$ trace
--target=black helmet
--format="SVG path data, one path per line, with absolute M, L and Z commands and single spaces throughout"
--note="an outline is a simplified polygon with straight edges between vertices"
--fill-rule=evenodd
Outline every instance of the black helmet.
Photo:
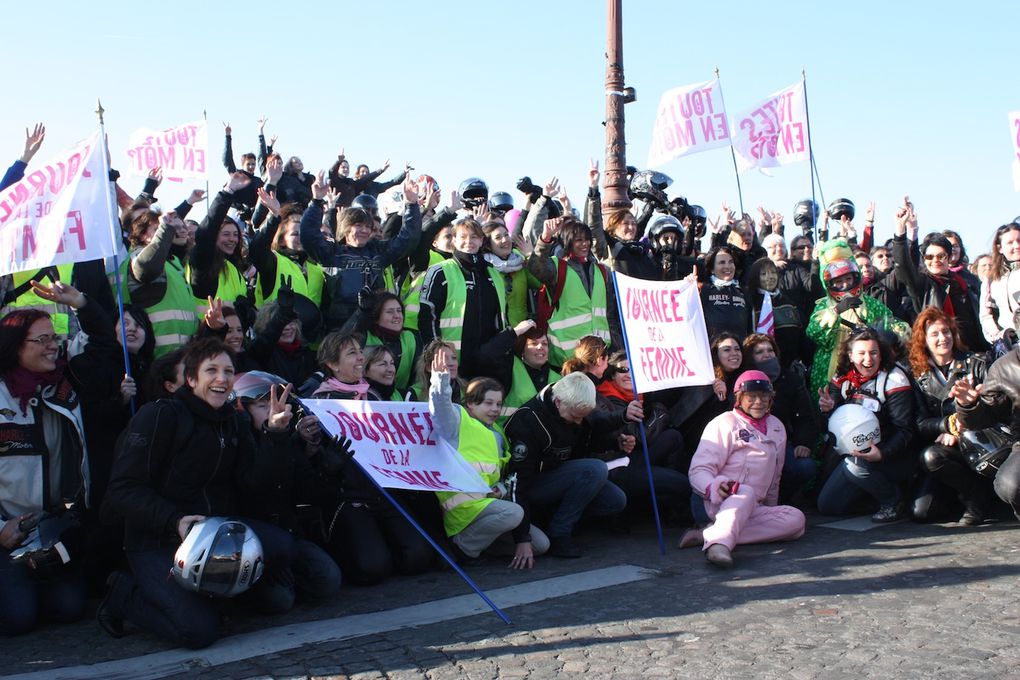
M 829 205 L 827 211 L 830 218 L 836 221 L 840 221 L 843 215 L 846 215 L 849 220 L 853 220 L 855 215 L 855 207 L 852 201 L 847 198 L 838 198 Z
M 687 216 L 690 218 L 692 227 L 695 231 L 695 235 L 699 238 L 703 237 L 706 233 L 707 217 L 707 213 L 702 206 L 694 204 L 688 204 Z
M 634 174 L 630 182 L 629 191 L 632 197 L 664 205 L 667 201 L 665 191 L 672 183 L 672 179 L 663 173 L 645 169 Z
M 466 207 L 471 208 L 485 204 L 488 198 L 489 192 L 487 184 L 483 180 L 473 177 L 465 180 L 460 184 L 458 192 L 463 203 Z
M 803 199 L 796 204 L 793 211 L 794 217 L 794 224 L 799 227 L 814 227 L 818 219 L 820 210 L 818 205 L 811 199 Z
M 488 202 L 488 206 L 491 211 L 503 213 L 510 211 L 514 208 L 513 198 L 509 193 L 500 191 L 492 194 Z
M 366 211 L 371 215 L 376 215 L 378 212 L 378 204 L 376 198 L 369 194 L 360 194 L 353 199 L 350 207 L 355 208 L 359 208 Z
M 988 477 L 995 477 L 1001 465 L 1012 452 L 1013 445 L 1009 430 L 1003 424 L 995 427 L 979 430 L 966 430 L 961 433 L 959 447 L 973 470 Z
M 684 235 L 684 230 L 679 220 L 671 215 L 658 215 L 652 222 L 648 230 L 648 236 L 651 242 L 653 249 L 658 250 L 660 246 L 659 237 L 666 232 L 671 232 L 676 234 L 678 242 L 682 240 Z

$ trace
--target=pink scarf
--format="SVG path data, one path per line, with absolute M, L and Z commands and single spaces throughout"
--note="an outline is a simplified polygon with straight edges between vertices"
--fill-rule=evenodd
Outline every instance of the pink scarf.
M 355 393 L 353 399 L 358 400 L 365 400 L 369 388 L 369 384 L 363 379 L 358 383 L 353 384 L 342 382 L 333 376 L 325 381 L 315 390 L 314 394 L 333 392 Z

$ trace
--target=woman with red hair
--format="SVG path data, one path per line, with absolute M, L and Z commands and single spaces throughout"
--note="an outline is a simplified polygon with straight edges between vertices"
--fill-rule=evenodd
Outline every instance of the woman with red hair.
M 986 366 L 983 357 L 969 351 L 961 340 L 958 326 L 955 320 L 938 307 L 930 306 L 922 310 L 914 324 L 909 350 L 909 361 L 926 409 L 919 416 L 918 430 L 922 441 L 927 444 L 921 459 L 926 469 L 934 479 L 954 491 L 965 510 L 960 521 L 968 525 L 979 525 L 985 520 L 988 493 L 980 475 L 970 469 L 960 449 L 955 400 L 949 394 L 958 379 L 965 379 L 973 386 L 984 382 Z M 915 519 L 929 519 L 933 515 L 932 494 L 923 494 L 914 505 Z

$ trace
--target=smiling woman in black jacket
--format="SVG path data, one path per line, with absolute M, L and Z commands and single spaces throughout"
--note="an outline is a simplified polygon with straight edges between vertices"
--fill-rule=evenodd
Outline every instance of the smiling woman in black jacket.
M 286 469 L 287 460 L 275 451 L 287 445 L 291 407 L 283 402 L 267 418 L 263 436 L 257 443 L 246 416 L 228 400 L 234 383 L 234 365 L 231 353 L 220 340 L 210 338 L 193 342 L 184 356 L 185 385 L 169 399 L 148 404 L 133 418 L 120 443 L 107 496 L 107 504 L 125 520 L 125 546 L 130 572 L 116 572 L 109 581 L 110 589 L 97 614 L 102 627 L 115 638 L 123 634 L 123 619 L 183 646 L 194 648 L 208 646 L 220 636 L 220 617 L 213 600 L 182 588 L 167 577 L 175 551 L 194 523 L 208 516 L 237 516 L 242 500 L 270 492 Z M 265 577 L 290 566 L 294 549 L 293 538 L 282 529 L 263 522 L 245 520 L 260 538 L 265 562 Z

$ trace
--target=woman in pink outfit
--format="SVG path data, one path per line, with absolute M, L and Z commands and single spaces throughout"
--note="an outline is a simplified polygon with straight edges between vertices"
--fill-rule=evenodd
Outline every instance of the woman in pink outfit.
M 795 507 L 777 505 L 780 481 L 786 447 L 786 431 L 780 420 L 769 414 L 775 393 L 769 379 L 762 371 L 750 370 L 740 375 L 734 386 L 735 404 L 733 409 L 713 419 L 706 427 L 690 468 L 689 478 L 694 492 L 703 497 L 709 517 L 713 522 L 702 531 L 694 530 L 685 535 L 681 548 L 703 541 L 707 559 L 718 566 L 729 567 L 733 564 L 731 553 L 735 545 L 799 538 L 805 531 L 805 516 Z

